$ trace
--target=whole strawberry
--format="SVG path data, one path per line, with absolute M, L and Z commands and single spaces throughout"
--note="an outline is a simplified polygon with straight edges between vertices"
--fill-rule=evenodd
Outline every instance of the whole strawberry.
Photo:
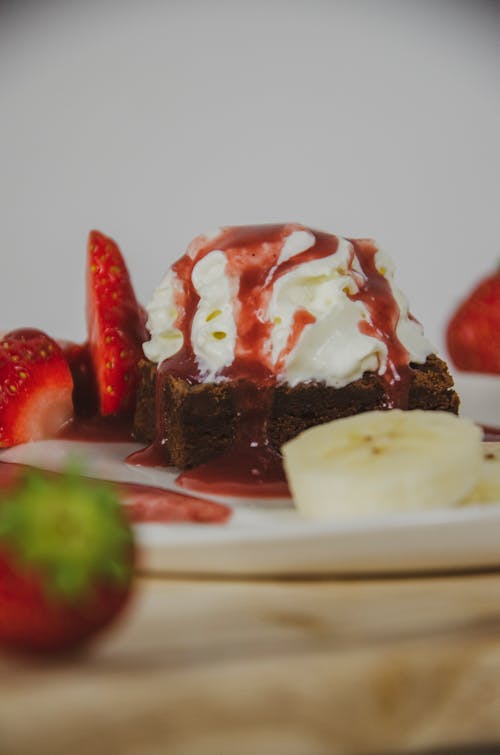
M 33 329 L 20 329 L 7 334 L 0 339 L 0 447 L 6 447 L 21 443 L 53 436 L 73 415 L 72 393 L 73 389 L 73 380 L 66 360 L 59 345 L 43 332 Z
M 75 649 L 85 644 L 116 617 L 124 607 L 129 597 L 133 570 L 134 552 L 132 535 L 114 491 L 109 485 L 88 481 L 78 475 L 46 476 L 40 472 L 31 471 L 0 502 L 0 647 L 7 650 L 56 653 Z
M 142 344 L 146 339 L 144 310 L 137 301 L 124 260 L 116 243 L 98 231 L 92 231 L 89 236 L 88 247 L 87 308 L 88 337 L 91 357 L 96 378 L 101 415 L 124 414 L 132 411 L 134 407 L 138 375 L 137 365 L 142 355 Z
M 459 369 L 466 371 L 500 374 L 500 271 L 497 271 L 480 282 L 460 305 L 448 323 L 446 334 L 447 348 L 452 362 Z

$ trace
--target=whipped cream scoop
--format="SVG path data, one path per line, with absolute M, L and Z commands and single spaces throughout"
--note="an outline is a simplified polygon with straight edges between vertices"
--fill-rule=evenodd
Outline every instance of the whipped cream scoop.
M 195 382 L 219 382 L 244 376 L 293 385 L 309 381 L 320 381 L 338 389 L 370 372 L 384 376 L 388 383 L 397 383 L 403 370 L 412 362 L 423 363 L 435 349 L 424 336 L 422 327 L 409 312 L 407 299 L 393 282 L 394 269 L 392 261 L 372 240 L 350 239 L 310 229 L 299 224 L 227 227 L 197 237 L 190 245 L 185 255 L 168 270 L 148 305 L 148 329 L 152 338 L 142 346 L 147 359 L 160 364 L 167 360 L 173 372 L 188 377 Z

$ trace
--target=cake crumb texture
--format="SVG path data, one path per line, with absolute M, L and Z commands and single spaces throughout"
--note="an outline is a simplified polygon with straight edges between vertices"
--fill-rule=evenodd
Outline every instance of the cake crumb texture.
M 235 381 L 192 385 L 183 379 L 167 375 L 161 387 L 160 405 L 164 407 L 160 424 L 165 448 L 171 463 L 180 468 L 196 466 L 222 453 L 235 438 L 236 411 L 234 397 Z M 342 388 L 337 389 L 318 382 L 306 382 L 293 387 L 286 384 L 279 384 L 261 389 L 272 392 L 272 398 L 266 397 L 270 407 L 267 422 L 267 433 L 270 444 L 277 449 L 304 430 L 318 424 L 368 411 L 387 409 L 384 380 L 374 373 L 367 372 L 359 379 Z M 432 353 L 424 364 L 410 363 L 411 374 L 407 409 L 440 410 L 458 414 L 459 398 L 453 387 L 453 380 L 444 361 Z M 138 441 L 149 442 L 155 439 L 156 410 L 156 385 L 157 365 L 143 359 L 139 364 L 140 380 L 134 424 L 134 436 Z

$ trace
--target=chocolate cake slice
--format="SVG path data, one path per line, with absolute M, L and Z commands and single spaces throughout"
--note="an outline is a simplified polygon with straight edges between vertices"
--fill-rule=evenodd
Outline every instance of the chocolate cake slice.
M 146 358 L 140 365 L 140 381 L 135 418 L 135 437 L 146 442 L 153 441 L 166 462 L 184 469 L 222 458 L 223 475 L 231 474 L 233 458 L 243 464 L 250 481 L 273 460 L 284 443 L 311 426 L 363 412 L 395 408 L 458 411 L 459 402 L 447 367 L 424 336 L 422 327 L 410 313 L 406 299 L 394 283 L 392 261 L 371 239 L 347 239 L 297 224 L 276 225 L 223 228 L 193 240 L 186 253 L 169 270 L 148 305 L 150 341 L 143 345 Z
M 199 465 L 227 450 L 234 441 L 237 421 L 237 408 L 235 398 L 236 381 L 214 384 L 203 383 L 194 385 L 179 377 L 167 376 L 163 381 L 160 398 L 162 415 L 159 426 L 163 428 L 163 436 L 159 440 L 165 452 L 165 460 L 182 469 Z M 267 435 L 271 446 L 277 450 L 287 441 L 309 427 L 336 419 L 368 411 L 387 408 L 385 387 L 382 379 L 374 373 L 366 372 L 361 378 L 339 389 L 316 382 L 304 383 L 297 386 L 279 385 L 262 387 L 262 402 L 270 407 L 267 419 Z M 459 400 L 445 362 L 432 353 L 423 364 L 411 363 L 407 409 L 441 410 L 458 414 Z M 140 383 L 134 423 L 134 434 L 137 440 L 148 443 L 155 439 L 157 415 L 156 400 L 157 365 L 144 359 L 140 364 Z

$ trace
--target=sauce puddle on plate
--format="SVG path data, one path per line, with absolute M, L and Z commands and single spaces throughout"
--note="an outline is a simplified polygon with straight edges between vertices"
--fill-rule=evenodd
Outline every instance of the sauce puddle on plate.
M 491 442 L 500 442 L 500 428 L 486 425 L 480 425 L 483 432 L 483 440 Z
M 232 512 L 231 508 L 223 504 L 209 501 L 182 493 L 136 483 L 116 482 L 88 477 L 96 483 L 105 483 L 114 486 L 121 501 L 124 505 L 124 510 L 131 523 L 159 523 L 163 524 L 182 523 L 213 524 L 224 524 L 231 516 Z M 58 472 L 43 470 L 27 465 L 7 462 L 0 462 L 0 493 L 6 494 L 15 487 L 24 474 L 35 469 L 42 474 L 49 476 L 60 476 Z

